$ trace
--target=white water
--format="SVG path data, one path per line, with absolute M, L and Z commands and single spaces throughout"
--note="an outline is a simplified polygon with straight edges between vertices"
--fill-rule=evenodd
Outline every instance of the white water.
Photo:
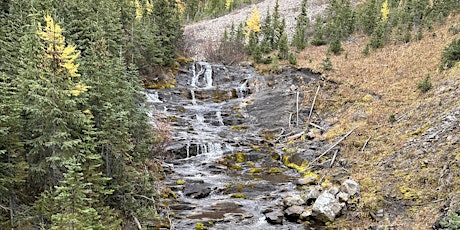
M 213 79 L 212 77 L 213 73 L 212 70 L 212 66 L 210 64 L 206 63 L 204 65 L 205 71 L 204 75 L 207 85 L 206 83 L 206 88 L 212 88 L 213 83 Z
M 224 126 L 223 118 L 222 117 L 220 109 L 219 111 L 216 111 L 216 116 L 218 121 L 221 126 Z
M 191 91 L 192 103 L 191 101 L 192 105 L 197 105 L 195 95 L 195 93 L 193 89 Z
M 247 89 L 248 80 L 246 79 L 240 86 L 236 88 L 236 90 L 238 98 L 243 98 L 247 92 L 248 88 Z

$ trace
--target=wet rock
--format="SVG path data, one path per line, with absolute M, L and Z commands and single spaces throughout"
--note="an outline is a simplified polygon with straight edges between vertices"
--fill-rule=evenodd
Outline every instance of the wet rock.
M 281 224 L 283 223 L 284 215 L 282 211 L 280 210 L 276 210 L 265 214 L 266 219 L 268 223 L 273 224 Z
M 341 191 L 346 193 L 352 196 L 358 195 L 360 191 L 360 187 L 358 183 L 353 180 L 349 179 L 346 179 L 342 184 L 340 189 Z
M 224 222 L 228 222 L 237 223 L 243 221 L 244 219 L 251 218 L 255 216 L 250 213 L 225 213 L 223 219 Z
M 285 207 L 298 206 L 305 204 L 305 200 L 300 197 L 300 195 L 295 194 L 297 195 L 288 196 L 283 198 L 283 202 Z
M 191 181 L 193 182 L 188 182 L 185 188 L 184 194 L 192 198 L 199 199 L 209 196 L 211 189 L 209 185 L 209 184 L 197 182 L 195 182 Z
M 340 203 L 335 197 L 335 196 L 327 192 L 324 192 L 317 198 L 313 206 L 312 210 L 317 220 L 324 222 L 330 222 L 334 221 L 337 216 L 345 205 L 344 203 Z
M 192 210 L 196 208 L 194 205 L 182 203 L 183 204 L 171 204 L 169 207 L 173 210 Z
M 286 218 L 291 221 L 297 221 L 302 213 L 304 212 L 304 208 L 301 206 L 296 205 L 288 208 L 284 211 L 285 213 Z

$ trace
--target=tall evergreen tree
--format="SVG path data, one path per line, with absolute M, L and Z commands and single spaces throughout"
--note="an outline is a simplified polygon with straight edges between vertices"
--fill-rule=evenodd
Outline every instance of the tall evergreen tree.
M 309 25 L 309 20 L 307 14 L 307 0 L 303 0 L 302 2 L 301 11 L 297 17 L 297 22 L 295 31 L 292 42 L 292 46 L 296 47 L 297 50 L 302 50 L 306 48 L 307 42 L 307 35 L 306 35 Z

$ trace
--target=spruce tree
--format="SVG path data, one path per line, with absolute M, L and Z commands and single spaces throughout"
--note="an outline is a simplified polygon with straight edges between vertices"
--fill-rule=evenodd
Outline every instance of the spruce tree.
M 311 43 L 312 45 L 317 46 L 325 45 L 327 43 L 324 37 L 324 29 L 322 16 L 319 14 L 318 14 L 315 20 L 314 31 L 313 38 L 312 36 Z
M 282 33 L 284 34 L 282 35 L 279 44 L 279 49 L 278 47 L 279 53 L 278 51 L 278 56 L 281 60 L 285 60 L 288 59 L 289 55 L 289 50 L 287 34 L 286 33 Z
M 292 46 L 296 47 L 297 50 L 302 50 L 306 48 L 307 42 L 307 35 L 306 35 L 309 25 L 309 20 L 307 14 L 306 6 L 307 4 L 307 0 L 303 0 L 302 2 L 301 11 L 297 17 L 297 22 L 295 31 L 292 42 Z

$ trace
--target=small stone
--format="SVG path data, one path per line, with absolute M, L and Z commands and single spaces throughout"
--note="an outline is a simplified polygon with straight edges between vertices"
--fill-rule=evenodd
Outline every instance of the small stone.
M 291 221 L 296 221 L 304 211 L 304 208 L 301 206 L 300 206 L 294 205 L 296 206 L 292 206 L 285 210 L 285 214 L 286 218 L 290 220 Z
M 299 185 L 310 185 L 315 184 L 316 180 L 316 177 L 312 176 L 307 176 L 309 177 L 303 178 L 298 179 L 296 184 Z
M 318 198 L 321 193 L 321 188 L 320 186 L 316 186 L 306 194 L 305 199 L 307 202 L 308 203 L 312 202 Z
M 350 196 L 349 195 L 349 194 L 343 192 L 339 192 L 336 196 L 339 200 L 341 202 L 346 202 L 348 201 Z
M 338 194 L 340 190 L 339 188 L 334 186 L 334 187 L 331 188 L 327 191 L 331 194 L 334 195 L 334 196 Z
M 268 223 L 273 224 L 281 224 L 283 223 L 284 215 L 282 211 L 281 210 L 277 210 L 265 214 L 266 219 Z
M 302 213 L 299 217 L 300 220 L 306 220 L 310 219 L 310 218 L 312 215 L 313 214 L 311 208 L 307 208 L 309 209 L 304 209 L 304 213 L 303 211 Z
M 360 187 L 358 183 L 353 180 L 349 179 L 346 179 L 342 184 L 340 189 L 341 191 L 346 193 L 352 196 L 358 195 L 360 191 Z
M 384 211 L 385 210 L 382 209 L 378 210 L 376 215 L 378 215 L 376 216 L 381 218 L 384 217 Z
M 336 216 L 340 213 L 342 209 L 345 205 L 344 203 L 340 203 L 333 195 L 327 192 L 324 192 L 317 198 L 313 206 L 312 210 L 315 215 L 317 220 L 324 222 L 331 222 L 335 220 Z
M 301 205 L 305 204 L 305 200 L 300 197 L 300 195 L 291 195 L 293 196 L 288 196 L 284 198 L 283 197 L 283 202 L 285 207 L 289 207 L 297 205 Z

